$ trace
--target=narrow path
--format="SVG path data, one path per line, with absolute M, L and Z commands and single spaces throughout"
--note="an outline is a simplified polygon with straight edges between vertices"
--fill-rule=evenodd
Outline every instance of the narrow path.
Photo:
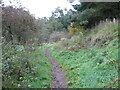
M 52 65 L 52 69 L 54 77 L 52 83 L 52 87 L 50 88 L 67 88 L 66 81 L 65 76 L 64 78 L 64 73 L 54 60 L 50 53 L 50 49 L 48 47 L 45 51 L 46 56 L 47 56 L 50 61 Z

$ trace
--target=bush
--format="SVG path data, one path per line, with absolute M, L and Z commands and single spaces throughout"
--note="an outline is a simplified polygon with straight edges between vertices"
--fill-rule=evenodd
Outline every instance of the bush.
M 12 45 L 11 43 L 7 43 L 9 44 L 3 45 L 2 59 L 3 67 L 2 66 L 3 74 L 3 88 L 20 88 L 20 87 L 24 88 L 28 87 L 35 88 L 50 87 L 51 79 L 52 79 L 51 70 L 51 65 L 47 58 L 44 54 L 44 48 L 40 48 L 39 46 L 35 47 L 37 46 L 31 47 L 35 49 L 25 49 L 23 45 Z

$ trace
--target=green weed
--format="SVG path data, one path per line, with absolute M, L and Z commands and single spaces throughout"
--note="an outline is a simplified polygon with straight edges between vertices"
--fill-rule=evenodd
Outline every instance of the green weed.
M 24 46 L 12 45 L 10 44 L 3 48 L 3 68 L 3 87 L 6 88 L 45 88 L 50 87 L 52 77 L 51 70 L 51 65 L 44 53 L 45 49 L 45 45 L 44 47 L 40 46 L 34 47 L 34 49 L 32 50 L 28 50 L 24 49 Z
M 105 87 L 110 88 L 114 88 L 118 87 L 118 60 L 119 62 L 118 53 L 118 36 L 117 38 L 118 33 L 117 29 L 118 25 L 114 23 L 110 23 L 106 22 L 106 23 L 100 25 L 88 34 L 87 34 L 81 39 L 80 37 L 81 43 L 78 45 L 82 46 L 81 48 L 72 50 L 68 49 L 70 47 L 74 45 L 75 45 L 75 43 L 70 43 L 72 44 L 66 45 L 69 47 L 64 47 L 64 45 L 61 49 L 59 42 L 55 45 L 59 45 L 58 46 L 55 50 L 54 46 L 51 52 L 55 59 L 59 64 L 62 68 L 66 70 L 66 75 L 69 79 L 68 82 L 68 86 L 71 88 L 103 88 Z M 70 40 L 72 39 L 65 41 L 67 42 L 69 41 L 73 42 Z M 102 25 L 102 28 L 101 26 Z M 60 49 L 57 49 L 58 48 Z

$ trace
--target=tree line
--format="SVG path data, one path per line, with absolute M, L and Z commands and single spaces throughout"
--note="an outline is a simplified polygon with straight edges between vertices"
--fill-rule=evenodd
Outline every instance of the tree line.
M 29 11 L 22 7 L 7 6 L 1 5 L 2 9 L 2 35 L 6 42 L 11 42 L 14 44 L 24 44 L 33 43 L 37 42 L 38 44 L 48 42 L 50 41 L 51 37 L 53 37 L 53 33 L 58 32 L 63 32 L 67 33 L 70 32 L 73 30 L 80 31 L 82 27 L 82 32 L 86 32 L 86 30 L 88 30 L 96 25 L 97 24 L 102 20 L 104 20 L 107 18 L 111 19 L 112 20 L 114 18 L 118 18 L 119 14 L 119 3 L 115 2 L 93 2 L 81 2 L 81 3 L 74 5 L 73 6 L 74 10 L 70 9 L 71 10 L 64 9 L 60 9 L 62 8 L 58 7 L 52 12 L 52 16 L 48 18 L 47 17 L 41 18 L 36 19 Z M 60 38 L 55 40 L 55 41 L 60 40 L 61 36 Z M 1 1 L 0 3 L 3 4 L 5 4 Z M 61 35 L 59 35 L 54 38 L 56 38 Z M 69 30 L 70 26 L 72 28 Z M 71 29 L 74 28 L 76 29 Z M 65 34 L 67 35 L 69 34 Z

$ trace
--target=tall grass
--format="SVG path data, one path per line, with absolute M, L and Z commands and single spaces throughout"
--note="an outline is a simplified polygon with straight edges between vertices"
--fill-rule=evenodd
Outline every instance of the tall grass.
M 81 48 L 85 48 L 94 47 L 92 46 L 97 47 L 103 47 L 103 46 L 108 44 L 111 40 L 117 37 L 118 37 L 118 29 L 120 29 L 120 27 L 118 25 L 118 20 L 115 21 L 117 22 L 111 22 L 107 21 L 103 23 L 101 23 L 97 26 L 90 30 L 85 34 L 83 35 L 85 36 L 77 35 L 74 36 L 70 39 L 68 39 L 63 41 L 59 41 L 59 42 L 55 44 L 53 48 L 57 49 L 61 49 L 61 48 L 65 50 L 76 50 Z

